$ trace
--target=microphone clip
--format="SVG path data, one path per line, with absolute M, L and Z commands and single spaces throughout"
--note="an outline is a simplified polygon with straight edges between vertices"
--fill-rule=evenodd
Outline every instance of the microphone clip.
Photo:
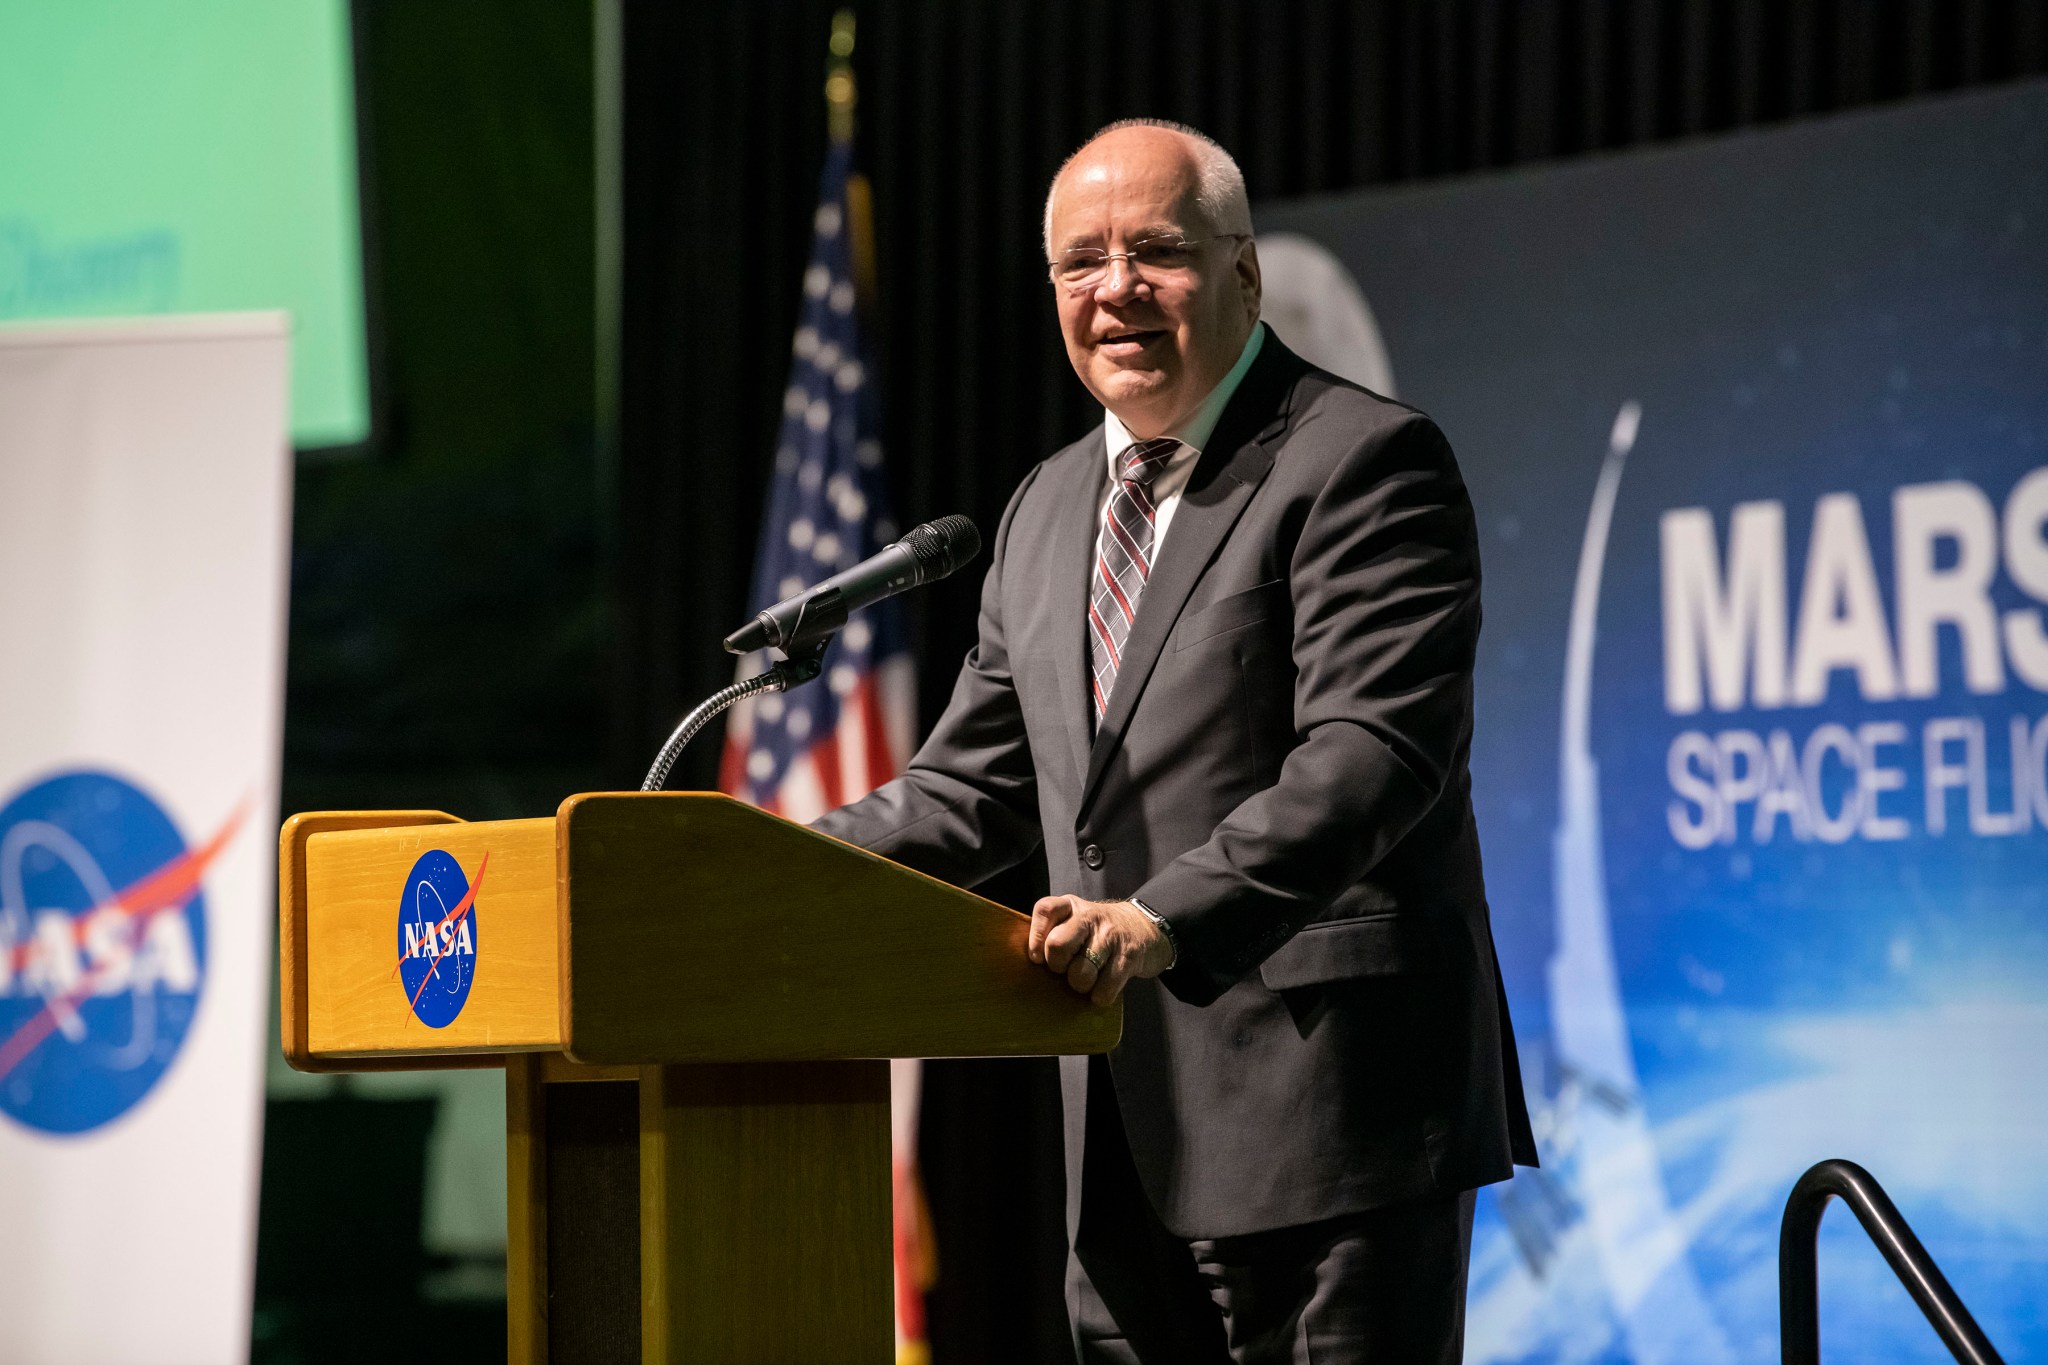
M 787 691 L 816 679 L 821 674 L 823 657 L 837 627 L 835 626 L 818 637 L 784 651 L 785 657 L 772 665 L 763 676 L 774 678 L 776 683 L 763 690 Z

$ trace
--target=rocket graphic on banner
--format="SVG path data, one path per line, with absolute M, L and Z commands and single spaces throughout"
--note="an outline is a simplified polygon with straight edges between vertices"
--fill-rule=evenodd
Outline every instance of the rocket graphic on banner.
M 2048 931 L 2048 360 L 2048 156 L 2048 89 L 2038 83 L 1508 177 L 1261 207 L 1260 226 L 1320 244 L 1366 297 L 1404 395 L 1444 424 L 1474 497 L 1486 573 L 1471 770 L 1490 904 L 1543 1166 L 1481 1193 L 1472 1248 L 1466 1358 L 1509 1365 L 1687 1364 L 1777 1357 L 1779 1216 L 1801 1171 L 1829 1157 L 1855 1160 L 1881 1182 L 1987 1335 L 2012 1360 L 2048 1350 L 2048 1180 L 2038 1156 L 2048 1138 Z M 1854 1219 L 1832 1216 L 1820 1228 L 1822 1336 L 1832 1357 L 1932 1361 L 1947 1353 Z

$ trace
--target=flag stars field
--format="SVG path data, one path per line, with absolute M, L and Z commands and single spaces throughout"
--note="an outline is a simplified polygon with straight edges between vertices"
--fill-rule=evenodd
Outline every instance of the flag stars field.
M 791 344 L 792 359 L 750 607 L 756 608 L 798 593 L 821 578 L 879 551 L 896 537 L 872 405 L 871 371 L 863 359 L 843 192 L 848 163 L 834 154 L 815 219 L 812 259 L 803 277 L 801 314 Z M 908 755 L 914 723 L 912 674 L 900 604 L 882 603 L 851 620 L 825 658 L 825 685 L 743 702 L 731 713 L 720 785 L 726 790 L 793 819 L 808 820 L 863 794 L 898 772 Z M 751 674 L 766 666 L 766 655 L 746 660 L 741 671 Z

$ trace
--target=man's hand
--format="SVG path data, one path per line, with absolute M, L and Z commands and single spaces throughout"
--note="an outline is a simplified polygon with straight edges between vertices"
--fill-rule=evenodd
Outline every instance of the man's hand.
M 1156 977 L 1173 962 L 1173 947 L 1157 923 L 1129 901 L 1097 902 L 1071 895 L 1043 897 L 1034 905 L 1027 943 L 1027 958 L 1065 976 L 1070 987 L 1102 1006 L 1114 1001 L 1131 979 Z

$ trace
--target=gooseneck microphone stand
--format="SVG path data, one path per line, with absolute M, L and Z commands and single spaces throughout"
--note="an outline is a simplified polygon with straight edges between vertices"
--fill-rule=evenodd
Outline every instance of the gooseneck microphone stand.
M 785 692 L 820 676 L 823 654 L 832 637 L 828 635 L 800 647 L 762 673 L 734 683 L 711 695 L 685 716 L 660 749 L 641 786 L 643 793 L 663 790 L 676 759 L 698 732 L 738 701 L 764 692 Z

